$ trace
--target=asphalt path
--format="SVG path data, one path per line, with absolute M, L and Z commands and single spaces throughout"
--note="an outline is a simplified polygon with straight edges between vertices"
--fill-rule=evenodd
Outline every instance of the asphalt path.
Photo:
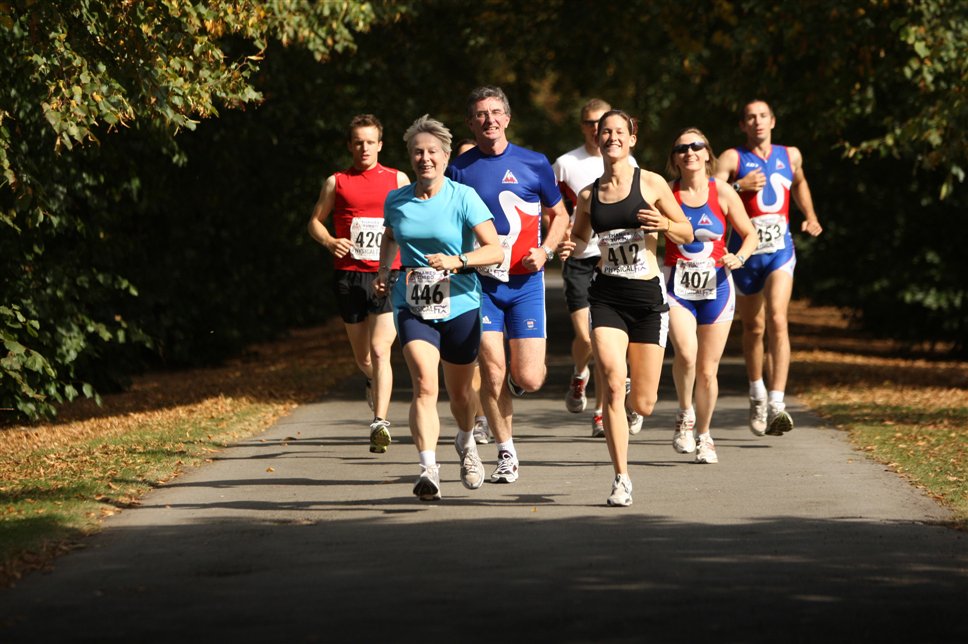
M 317 404 L 305 405 L 261 434 L 227 448 L 205 465 L 151 492 L 140 506 L 107 519 L 104 531 L 55 562 L 52 571 L 33 574 L 0 594 L 0 642 L 374 642 L 421 641 L 442 642 L 726 641 L 968 641 L 968 535 L 945 527 L 950 514 L 930 498 L 850 447 L 843 433 L 825 425 L 794 399 L 788 402 L 797 428 L 786 436 L 755 438 L 746 427 L 747 404 L 742 363 L 731 351 L 721 368 L 721 394 L 712 429 L 721 463 L 701 466 L 671 448 L 675 398 L 667 359 L 656 411 L 629 446 L 635 505 L 618 509 L 605 506 L 613 476 L 604 440 L 590 437 L 591 412 L 569 414 L 562 403 L 569 376 L 569 328 L 559 282 L 549 277 L 549 377 L 543 390 L 515 401 L 515 440 L 522 463 L 519 482 L 471 491 L 461 487 L 447 404 L 440 404 L 444 437 L 438 450 L 444 499 L 424 504 L 411 495 L 418 456 L 405 428 L 410 385 L 400 361 L 391 414 L 394 441 L 386 455 L 369 454 L 361 378 L 352 378 Z M 488 474 L 495 465 L 494 444 L 480 447 Z

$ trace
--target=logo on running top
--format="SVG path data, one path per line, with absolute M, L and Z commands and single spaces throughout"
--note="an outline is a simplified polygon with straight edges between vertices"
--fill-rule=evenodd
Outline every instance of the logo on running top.
M 748 168 L 752 167 L 753 168 L 757 168 L 760 166 L 756 163 L 751 161 L 746 161 L 748 162 L 745 162 L 744 166 Z
M 710 226 L 712 223 L 711 219 L 705 214 L 703 214 L 699 221 L 697 223 L 698 226 Z
M 516 184 L 519 182 L 509 168 L 505 174 L 502 180 L 502 184 Z
M 776 167 L 777 170 L 785 169 L 786 167 L 782 160 L 777 160 Z

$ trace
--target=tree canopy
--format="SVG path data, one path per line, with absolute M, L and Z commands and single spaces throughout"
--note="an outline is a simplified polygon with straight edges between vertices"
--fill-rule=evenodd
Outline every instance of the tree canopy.
M 752 96 L 768 99 L 779 119 L 774 141 L 799 146 L 825 235 L 798 241 L 797 292 L 818 301 L 851 307 L 869 330 L 903 339 L 945 341 L 964 351 L 968 329 L 966 271 L 948 224 L 964 221 L 968 68 L 968 7 L 957 0 L 793 1 L 718 0 L 705 6 L 641 0 L 609 4 L 578 0 L 515 3 L 504 0 L 351 1 L 23 0 L 0 3 L 3 83 L 0 87 L 0 289 L 0 406 L 30 417 L 53 411 L 57 402 L 123 385 L 125 376 L 145 366 L 217 361 L 252 341 L 330 316 L 326 257 L 305 235 L 305 221 L 324 177 L 347 164 L 344 127 L 354 113 L 373 112 L 384 121 L 386 141 L 381 160 L 409 172 L 400 134 L 414 118 L 429 111 L 463 137 L 464 96 L 476 84 L 501 84 L 512 101 L 511 138 L 553 157 L 578 144 L 577 107 L 597 95 L 637 116 L 641 124 L 639 163 L 660 172 L 673 137 L 683 126 L 701 126 L 718 150 L 739 143 L 738 111 Z

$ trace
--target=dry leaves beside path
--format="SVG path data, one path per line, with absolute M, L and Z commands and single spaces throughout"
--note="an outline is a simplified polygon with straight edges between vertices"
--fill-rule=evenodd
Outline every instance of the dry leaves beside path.
M 25 570 L 40 567 L 79 536 L 97 529 L 103 516 L 134 504 L 151 487 L 204 460 L 218 446 L 259 432 L 299 404 L 318 400 L 336 381 L 358 376 L 339 319 L 320 327 L 294 331 L 281 340 L 254 346 L 241 357 L 220 367 L 186 371 L 150 373 L 136 378 L 129 392 L 105 397 L 101 408 L 86 400 L 64 408 L 55 423 L 0 428 L 0 546 L 0 583 L 11 583 Z M 899 348 L 889 341 L 872 341 L 851 330 L 840 312 L 795 302 L 790 314 L 793 351 L 790 391 L 832 424 L 849 431 L 853 443 L 955 509 L 963 527 L 968 513 L 968 363 L 900 357 Z M 727 353 L 739 354 L 737 323 Z M 163 455 L 152 460 L 146 452 Z

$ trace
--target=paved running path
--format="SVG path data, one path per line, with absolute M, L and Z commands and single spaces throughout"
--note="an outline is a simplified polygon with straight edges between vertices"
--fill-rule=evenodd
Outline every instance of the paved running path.
M 570 370 L 565 352 L 570 337 L 558 285 L 548 288 L 552 340 L 548 382 L 542 391 L 515 402 L 516 441 L 522 461 L 520 481 L 468 491 L 460 485 L 447 407 L 441 404 L 445 438 L 440 448 L 444 501 L 420 504 L 410 493 L 417 472 L 415 450 L 404 428 L 409 391 L 403 367 L 392 413 L 396 441 L 385 456 L 368 453 L 360 381 L 356 378 L 325 401 L 302 407 L 263 434 L 225 450 L 215 461 L 148 494 L 141 507 L 113 516 L 87 546 L 58 560 L 50 573 L 35 573 L 12 589 L 0 591 L 0 642 L 396 642 L 667 641 L 712 638 L 716 641 L 968 641 L 968 535 L 940 526 L 949 516 L 930 499 L 849 447 L 844 437 L 791 400 L 797 430 L 783 437 L 756 438 L 747 430 L 743 365 L 733 357 L 722 366 L 720 403 L 713 427 L 721 463 L 702 467 L 670 448 L 675 402 L 667 363 L 657 410 L 629 449 L 635 502 L 631 508 L 606 508 L 612 474 L 603 440 L 590 438 L 590 412 L 575 416 L 564 411 L 563 396 Z M 494 444 L 481 447 L 488 474 L 494 466 Z

